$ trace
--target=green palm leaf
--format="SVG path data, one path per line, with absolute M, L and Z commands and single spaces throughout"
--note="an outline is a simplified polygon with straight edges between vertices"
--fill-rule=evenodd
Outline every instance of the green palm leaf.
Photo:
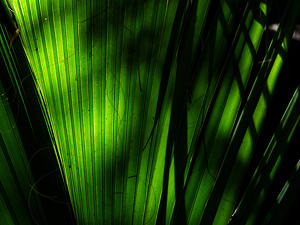
M 258 139 L 293 32 L 299 16 L 299 3 L 291 0 L 287 3 L 277 31 L 270 45 L 245 105 L 243 101 L 252 70 L 264 31 L 268 24 L 272 1 L 250 0 L 244 9 L 240 1 L 222 0 L 216 9 L 211 1 L 105 1 L 25 1 L 1 1 L 6 9 L 11 7 L 20 30 L 20 39 L 33 74 L 35 86 L 30 90 L 25 88 L 19 70 L 11 66 L 13 58 L 21 61 L 19 56 L 12 56 L 9 46 L 13 42 L 3 35 L 2 56 L 15 88 L 25 108 L 33 132 L 39 135 L 30 111 L 31 107 L 42 108 L 61 176 L 70 198 L 70 204 L 78 224 L 227 224 L 238 202 L 239 194 Z M 241 224 L 257 222 L 260 210 L 252 207 L 257 198 L 261 203 L 267 200 L 256 193 L 271 187 L 259 177 L 268 176 L 263 170 L 278 174 L 280 170 L 270 160 L 270 164 L 260 164 L 246 190 L 241 192 L 242 199 L 232 220 Z M 298 123 L 298 102 L 295 94 L 275 134 L 276 144 L 272 138 L 270 146 L 278 145 L 277 150 L 267 148 L 265 154 L 273 159 L 286 152 Z M 28 215 L 28 223 L 46 221 L 45 216 L 36 212 L 32 216 Z M 289 201 L 296 186 L 281 191 L 280 198 Z M 278 209 L 274 205 L 264 222 L 270 222 Z M 40 103 L 28 103 L 29 92 L 40 99 Z M 7 207 L 6 202 L 1 205 L 7 213 L 20 209 Z M 8 190 L 1 188 L 1 196 L 12 195 Z M 44 209 L 37 199 L 36 211 Z M 21 216 L 17 214 L 10 220 L 15 223 Z M 29 182 L 35 184 L 39 179 L 33 176 Z M 3 30 L 10 32 L 9 27 L 3 23 Z M 279 135 L 282 129 L 287 136 Z M 8 158 L 2 158 L 4 165 Z M 291 176 L 298 176 L 296 171 Z M 291 179 L 287 173 L 286 180 Z

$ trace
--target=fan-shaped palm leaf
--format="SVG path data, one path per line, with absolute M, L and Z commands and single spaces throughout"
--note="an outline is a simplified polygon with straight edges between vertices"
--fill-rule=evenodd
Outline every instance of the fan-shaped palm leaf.
M 283 62 L 299 16 L 300 4 L 295 0 L 287 3 L 278 28 L 267 51 L 246 103 L 242 104 L 260 43 L 268 23 L 272 1 L 250 0 L 244 8 L 240 1 L 222 0 L 216 9 L 211 1 L 183 1 L 179 0 L 169 1 L 86 1 L 19 0 L 3 2 L 5 6 L 13 11 L 20 32 L 19 36 L 34 75 L 37 93 L 41 101 L 60 171 L 68 191 L 73 211 L 78 224 L 227 224 L 230 220 L 238 199 L 244 177 L 252 158 Z M 231 221 L 241 224 L 257 221 L 261 209 L 251 207 L 258 198 L 261 204 L 267 199 L 259 194 L 262 189 L 268 190 L 273 180 L 265 184 L 261 178 L 278 172 L 279 162 L 274 164 L 276 157 L 286 151 L 297 124 L 299 115 L 296 92 L 267 150 L 242 199 Z M 21 97 L 25 98 L 20 90 L 22 85 L 11 66 L 12 62 L 11 40 L 3 45 L 3 57 Z M 293 193 L 296 185 L 289 192 L 285 186 L 279 197 L 281 201 L 290 201 L 289 193 Z M 281 209 L 272 208 L 265 221 L 270 223 L 275 211 Z M 292 176 L 298 177 L 298 167 Z M 0 194 L 10 194 L 5 189 Z

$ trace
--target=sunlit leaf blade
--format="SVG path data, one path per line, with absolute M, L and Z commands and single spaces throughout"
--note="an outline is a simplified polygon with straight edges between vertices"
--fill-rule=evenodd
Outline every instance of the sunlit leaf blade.
M 219 146 L 224 146 L 228 142 L 238 108 L 242 98 L 242 94 L 244 90 L 249 77 L 254 58 L 263 30 L 262 21 L 256 21 L 255 16 L 260 11 L 254 10 L 255 1 L 247 7 L 234 41 L 232 45 L 232 49 L 228 55 L 227 61 L 220 75 L 218 71 L 222 66 L 216 66 L 215 71 L 217 77 L 212 77 L 212 81 L 211 86 L 208 91 L 208 99 L 206 104 L 210 107 L 206 113 L 207 119 L 202 126 L 201 130 L 202 134 L 198 140 L 199 142 L 193 157 L 194 163 L 191 171 L 189 183 L 187 183 L 187 195 L 194 196 L 192 193 L 197 193 L 200 198 L 195 198 L 194 203 L 186 203 L 186 207 L 193 205 L 198 209 L 193 211 L 195 213 L 191 215 L 190 222 L 192 224 L 201 219 L 202 215 L 195 212 L 203 210 L 210 193 L 210 188 L 213 184 L 214 180 L 223 157 L 222 148 Z M 251 39 L 254 52 L 249 51 L 248 45 L 252 45 L 249 41 Z M 245 38 L 246 30 L 250 30 L 250 38 Z M 199 183 L 197 185 L 193 184 L 193 180 Z M 210 157 L 206 164 L 207 155 Z M 225 4 L 224 9 L 228 10 Z M 227 28 L 223 25 L 224 30 Z M 221 59 L 218 63 L 222 63 Z
M 139 2 L 111 2 L 107 4 L 89 5 L 82 1 L 67 5 L 57 2 L 50 4 L 32 1 L 16 3 L 20 25 L 24 31 L 22 36 L 28 56 L 31 62 L 48 111 L 60 158 L 76 215 L 79 223 L 102 221 L 101 223 L 109 223 L 113 221 L 139 224 L 143 221 L 155 221 L 155 214 L 158 210 L 162 181 L 159 175 L 164 164 L 164 150 L 165 132 L 155 134 L 140 132 L 145 127 L 153 128 L 153 116 L 160 118 L 160 109 L 167 118 L 170 113 L 169 105 L 163 106 L 153 115 L 147 111 L 157 99 L 157 90 L 161 77 L 161 64 L 165 59 L 167 45 L 173 25 L 173 21 L 176 16 L 174 12 L 179 11 L 177 20 L 182 21 L 185 5 L 182 1 L 180 11 L 177 10 L 177 4 L 174 0 L 168 4 L 159 4 L 151 2 L 146 6 Z M 159 138 L 151 143 L 152 147 L 145 146 L 149 136 Z M 168 119 L 162 119 L 164 128 L 168 123 Z M 175 52 L 177 40 L 171 51 Z M 149 93 L 150 99 L 146 98 L 145 93 Z M 157 30 L 150 29 L 154 24 Z M 156 12 L 165 13 L 163 17 Z M 172 93 L 172 88 L 166 92 Z M 132 13 L 137 15 L 131 18 Z M 159 98 L 164 99 L 164 95 Z
M 265 152 L 261 162 L 256 171 L 241 201 L 234 217 L 234 220 L 240 223 L 254 224 L 257 218 L 258 214 L 260 210 L 264 205 L 270 189 L 279 170 L 289 145 L 290 145 L 294 133 L 298 126 L 299 122 L 299 87 L 295 92 L 285 113 L 269 145 Z M 269 180 L 269 182 L 264 182 L 265 178 Z
M 220 181 L 215 183 L 216 193 L 220 193 L 224 187 L 225 189 L 222 199 L 224 203 L 219 205 L 219 210 L 224 216 L 223 208 L 231 202 L 227 201 L 235 202 L 237 197 L 238 190 L 237 190 L 245 174 L 254 150 L 254 147 L 257 141 L 257 137 L 260 132 L 266 111 L 274 92 L 276 82 L 284 60 L 287 55 L 282 51 L 287 51 L 289 43 L 293 33 L 293 29 L 288 29 L 295 26 L 299 13 L 297 7 L 297 2 L 295 5 L 291 4 L 287 8 L 281 20 L 281 26 L 274 38 L 268 51 L 266 56 L 266 62 L 263 63 L 255 83 L 249 97 L 244 110 L 239 120 L 238 124 L 228 148 L 228 153 L 227 153 L 219 175 Z M 228 212 L 227 218 L 224 219 L 228 221 L 230 217 L 231 212 Z M 227 179 L 228 179 L 226 189 L 225 184 Z M 255 208 L 259 211 L 260 206 Z M 269 58 L 275 60 L 267 60 Z M 246 219 L 244 215 L 242 219 Z M 229 170 L 232 173 L 229 175 Z M 255 218 L 252 215 L 251 218 Z M 261 84 L 265 83 L 264 86 Z

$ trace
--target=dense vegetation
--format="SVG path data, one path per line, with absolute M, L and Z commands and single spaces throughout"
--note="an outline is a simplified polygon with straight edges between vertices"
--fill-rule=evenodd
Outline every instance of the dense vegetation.
M 300 115 L 298 63 L 299 59 L 299 46 L 294 29 L 299 20 L 300 1 L 252 0 L 246 2 L 235 0 L 212 1 L 208 0 L 136 1 L 80 0 L 1 0 L 0 35 L 1 44 L 0 111 L 0 224 L 247 224 L 283 224 L 287 218 L 297 220 L 299 193 L 299 141 L 298 120 Z M 271 24 L 279 24 L 277 31 L 268 29 Z

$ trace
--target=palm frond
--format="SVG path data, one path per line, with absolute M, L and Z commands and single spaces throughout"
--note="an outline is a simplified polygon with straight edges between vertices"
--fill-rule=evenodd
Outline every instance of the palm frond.
M 280 201 L 292 203 L 291 199 L 297 186 L 295 182 L 286 188 L 298 175 L 298 163 L 291 177 L 288 173 L 285 178 L 287 182 L 278 198 L 278 203 L 265 215 L 261 216 L 262 208 L 267 199 L 261 193 L 271 189 L 273 181 L 265 182 L 265 178 L 280 173 L 279 158 L 284 156 L 298 123 L 298 90 L 294 95 L 253 177 L 246 190 L 242 190 L 243 181 L 256 150 L 258 141 L 270 104 L 293 33 L 299 17 L 300 5 L 296 0 L 287 1 L 277 30 L 267 50 L 258 73 L 254 75 L 252 68 L 257 62 L 257 54 L 268 25 L 274 1 L 251 0 L 243 7 L 242 1 L 222 0 L 216 8 L 215 3 L 209 0 L 175 1 L 80 1 L 20 0 L 1 3 L 7 7 L 10 5 L 20 32 L 19 36 L 32 72 L 34 87 L 31 92 L 25 87 L 17 69 L 12 69 L 11 51 L 7 51 L 8 41 L 2 43 L 2 57 L 23 105 L 33 133 L 38 133 L 30 108 L 37 107 L 43 110 L 43 119 L 46 123 L 61 179 L 69 194 L 73 212 L 78 224 L 225 224 L 229 223 L 252 224 L 264 219 L 266 224 L 276 220 L 276 210 L 283 210 Z M 29 223 L 36 222 L 34 218 L 50 218 L 45 210 L 46 216 L 27 216 Z M 32 93 L 41 100 L 36 103 L 27 103 Z M 39 204 L 37 199 L 35 210 L 43 210 L 45 204 Z M 33 175 L 29 183 L 34 184 L 40 180 Z M 14 140 L 15 130 L 11 128 L 9 139 Z M 7 214 L 20 209 L 6 207 Z M 30 171 L 27 160 L 22 168 Z M 19 220 L 22 215 L 15 215 L 12 220 Z M 10 191 L 1 191 L 2 197 Z M 4 164 L 9 158 L 2 158 Z M 10 119 L 2 117 L 6 122 Z

